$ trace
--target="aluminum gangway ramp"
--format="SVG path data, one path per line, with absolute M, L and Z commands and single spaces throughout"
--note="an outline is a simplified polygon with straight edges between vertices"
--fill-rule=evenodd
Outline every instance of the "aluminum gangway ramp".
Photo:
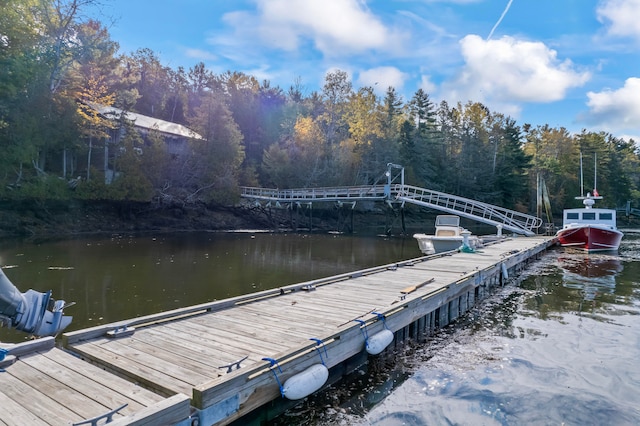
M 296 203 L 325 202 L 354 202 L 362 200 L 385 201 L 393 203 L 409 203 L 461 216 L 466 218 L 498 227 L 519 234 L 530 236 L 536 235 L 536 231 L 542 224 L 542 219 L 533 216 L 486 203 L 453 195 L 418 187 L 402 184 L 389 184 L 383 185 L 291 189 L 279 189 L 248 187 L 242 187 L 241 197 L 261 201 L 266 201 L 268 206 Z
M 406 185 L 397 185 L 390 193 L 397 201 L 410 203 L 442 211 L 505 229 L 518 234 L 523 234 L 527 236 L 532 236 L 536 234 L 535 230 L 542 226 L 542 219 L 526 214 L 478 201 L 418 187 Z

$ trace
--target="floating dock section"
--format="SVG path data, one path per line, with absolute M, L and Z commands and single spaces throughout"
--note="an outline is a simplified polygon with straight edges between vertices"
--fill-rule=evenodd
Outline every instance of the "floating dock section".
M 261 292 L 67 333 L 62 336 L 62 348 L 54 348 L 53 339 L 43 339 L 18 345 L 4 345 L 6 355 L 0 366 L 0 424 L 102 424 L 109 418 L 115 424 L 226 425 L 279 398 L 298 399 L 321 388 L 330 370 L 357 356 L 380 353 L 393 340 L 425 336 L 450 323 L 466 312 L 494 287 L 502 285 L 556 242 L 550 237 L 503 238 L 474 253 L 449 252 L 362 270 Z M 215 275 L 210 282 L 202 285 L 215 285 Z

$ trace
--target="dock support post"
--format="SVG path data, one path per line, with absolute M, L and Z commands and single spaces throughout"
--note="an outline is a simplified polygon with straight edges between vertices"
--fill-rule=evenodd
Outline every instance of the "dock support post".
M 350 233 L 354 233 L 355 232 L 354 225 L 354 209 L 353 207 L 350 211 L 350 220 L 351 224 L 350 229 Z
M 290 205 L 289 213 L 290 219 L 291 228 L 295 231 L 297 231 L 297 220 L 298 212 L 296 206 L 296 204 L 292 202 Z
M 418 318 L 417 325 L 418 327 L 416 339 L 418 342 L 422 342 L 425 340 L 426 324 L 426 316 L 425 316 Z

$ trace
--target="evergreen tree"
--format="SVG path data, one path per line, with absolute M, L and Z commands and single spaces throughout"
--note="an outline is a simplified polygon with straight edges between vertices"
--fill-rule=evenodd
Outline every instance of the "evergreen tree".
M 528 187 L 528 172 L 530 165 L 531 157 L 525 154 L 522 145 L 523 136 L 520 128 L 513 119 L 497 114 L 491 138 L 495 144 L 493 168 L 495 187 L 499 193 L 494 202 L 498 205 L 511 209 L 527 212 Z
M 415 175 L 418 183 L 431 189 L 442 189 L 442 177 L 446 172 L 446 154 L 442 138 L 436 127 L 436 111 L 427 93 L 420 88 L 414 95 L 409 104 L 410 119 L 414 127 L 411 148 L 407 147 L 405 151 L 406 158 L 402 160 Z

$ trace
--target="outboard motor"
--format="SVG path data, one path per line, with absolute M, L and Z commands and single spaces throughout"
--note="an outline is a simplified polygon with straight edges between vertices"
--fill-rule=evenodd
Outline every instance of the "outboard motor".
M 21 294 L 0 268 L 0 324 L 26 332 L 36 336 L 55 336 L 70 324 L 72 316 L 63 316 L 63 311 L 66 306 L 64 300 L 55 301 L 51 296 L 52 292 L 41 293 L 30 289 L 26 292 Z

